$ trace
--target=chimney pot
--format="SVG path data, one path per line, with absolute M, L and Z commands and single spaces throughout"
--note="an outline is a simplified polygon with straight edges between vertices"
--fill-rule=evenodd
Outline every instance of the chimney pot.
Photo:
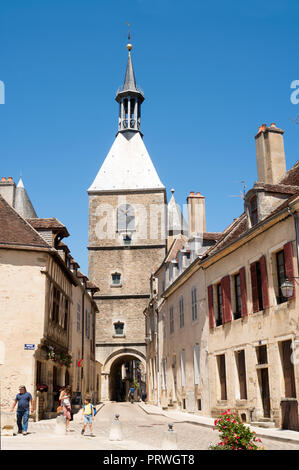
M 6 177 L 2 177 L 1 181 L 4 182 L 6 181 Z
M 13 178 L 12 177 L 8 177 L 7 180 L 8 181 L 12 182 L 13 180 Z

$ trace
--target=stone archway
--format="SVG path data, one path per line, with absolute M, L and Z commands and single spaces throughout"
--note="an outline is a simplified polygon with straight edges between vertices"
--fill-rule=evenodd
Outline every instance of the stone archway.
M 115 351 L 107 360 L 104 366 L 104 371 L 107 381 L 107 398 L 112 401 L 126 401 L 129 387 L 134 380 L 137 380 L 139 385 L 138 392 L 138 396 L 145 392 L 145 381 L 140 373 L 140 369 L 145 370 L 145 355 L 139 351 L 127 348 L 120 351 Z

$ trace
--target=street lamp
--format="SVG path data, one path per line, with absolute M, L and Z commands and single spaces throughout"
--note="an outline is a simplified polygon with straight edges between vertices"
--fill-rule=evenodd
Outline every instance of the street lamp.
M 288 298 L 292 297 L 293 295 L 294 286 L 292 282 L 287 278 L 286 279 L 281 285 L 281 290 L 283 297 Z M 291 279 L 299 279 L 299 277 L 291 277 Z

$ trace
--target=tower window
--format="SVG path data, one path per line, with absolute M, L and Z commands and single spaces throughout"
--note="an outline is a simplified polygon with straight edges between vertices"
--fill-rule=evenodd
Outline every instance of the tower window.
M 121 283 L 121 274 L 119 273 L 113 273 L 112 276 L 112 285 L 120 285 Z
M 123 336 L 124 334 L 124 323 L 122 322 L 116 322 L 118 323 L 114 323 L 114 334 L 118 336 Z

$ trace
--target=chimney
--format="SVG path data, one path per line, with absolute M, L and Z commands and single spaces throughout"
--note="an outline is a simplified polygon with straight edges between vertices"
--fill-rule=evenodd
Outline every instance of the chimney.
M 257 162 L 258 182 L 270 184 L 277 184 L 282 179 L 286 172 L 286 168 L 284 148 L 283 135 L 284 131 L 276 127 L 276 126 L 273 122 L 268 128 L 266 124 L 264 124 L 260 127 L 256 136 L 255 135 L 256 145 L 256 154 Z
M 187 197 L 188 211 L 189 235 L 194 236 L 199 235 L 206 231 L 205 207 L 205 198 L 198 191 L 196 195 L 194 192 L 190 192 L 189 196 Z
M 15 193 L 16 186 L 12 178 L 13 177 L 1 177 L 0 184 L 0 195 L 13 207 L 14 207 Z

